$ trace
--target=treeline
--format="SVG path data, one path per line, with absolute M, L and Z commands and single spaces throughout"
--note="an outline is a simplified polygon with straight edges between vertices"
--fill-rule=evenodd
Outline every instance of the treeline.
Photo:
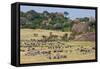
M 31 11 L 24 12 L 20 11 L 20 26 L 21 28 L 25 28 L 38 29 L 36 28 L 44 29 L 48 29 L 52 30 L 50 29 L 56 30 L 67 31 L 71 31 L 72 25 L 74 23 L 70 23 L 73 21 L 69 18 L 68 17 L 69 13 L 67 12 L 61 13 L 55 12 L 51 12 L 51 13 L 47 11 L 43 11 L 42 13 L 37 12 L 34 10 L 29 10 Z M 83 17 L 85 18 L 76 18 L 79 19 L 82 23 L 82 21 L 89 22 L 89 18 L 87 17 Z M 91 22 L 90 25 L 92 28 L 93 28 L 95 24 L 93 23 L 95 22 Z
M 52 29 L 65 31 L 66 29 L 67 31 L 71 29 L 71 25 L 70 20 L 67 16 L 68 14 L 68 12 L 61 13 L 55 12 L 50 13 L 47 11 L 43 11 L 43 13 L 39 13 L 33 10 L 29 10 L 31 11 L 23 12 L 21 10 L 20 15 L 20 27 L 23 28 L 30 28 L 34 29 L 38 28 L 43 29 Z

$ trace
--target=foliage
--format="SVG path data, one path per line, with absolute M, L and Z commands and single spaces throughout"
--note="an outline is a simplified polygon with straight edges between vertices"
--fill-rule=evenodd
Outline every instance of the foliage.
M 20 27 L 23 28 L 30 28 L 34 29 L 38 28 L 43 29 L 48 29 L 53 30 L 51 29 L 56 30 L 67 31 L 71 31 L 72 25 L 71 21 L 73 21 L 71 19 L 67 17 L 69 14 L 66 10 L 64 13 L 54 12 L 52 12 L 44 11 L 40 13 L 35 11 L 36 10 L 30 10 L 26 12 L 24 12 L 20 11 Z M 82 18 L 75 18 L 77 19 L 81 22 L 84 22 L 89 23 L 89 27 L 90 25 L 92 32 L 95 28 L 95 21 L 93 21 L 89 22 L 89 18 L 88 17 L 84 17 Z

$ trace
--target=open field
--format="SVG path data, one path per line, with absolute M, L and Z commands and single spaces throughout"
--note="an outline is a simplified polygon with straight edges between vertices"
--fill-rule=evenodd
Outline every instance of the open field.
M 21 30 L 20 36 L 21 34 L 20 49 L 20 62 L 21 64 L 28 63 L 33 63 L 48 62 L 66 61 L 84 60 L 88 60 L 95 59 L 95 41 L 72 41 L 74 40 L 64 41 L 60 40 L 61 37 L 66 33 L 68 34 L 68 38 L 70 36 L 71 32 L 65 32 L 50 30 L 34 29 L 21 29 L 20 32 Z M 44 36 L 49 37 L 50 34 L 48 33 L 52 32 L 54 36 L 55 35 L 59 36 L 58 37 L 57 40 L 51 41 L 42 41 L 43 37 L 42 36 L 46 35 Z

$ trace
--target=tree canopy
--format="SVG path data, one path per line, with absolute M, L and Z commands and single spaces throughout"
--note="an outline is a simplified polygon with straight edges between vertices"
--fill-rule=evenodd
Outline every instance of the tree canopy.
M 72 27 L 72 23 L 71 22 L 72 20 L 66 16 L 70 15 L 69 14 L 67 11 L 64 11 L 64 13 L 56 12 L 52 12 L 44 11 L 40 13 L 35 11 L 36 10 L 30 10 L 26 12 L 20 11 L 20 27 L 23 28 L 27 28 L 38 29 L 36 28 L 44 29 L 48 29 L 59 30 L 66 31 L 70 31 Z M 91 20 L 93 21 L 89 21 L 89 17 L 85 17 L 81 18 L 75 18 L 77 19 L 81 22 L 84 22 L 89 23 L 90 27 L 93 29 L 95 29 L 95 21 Z

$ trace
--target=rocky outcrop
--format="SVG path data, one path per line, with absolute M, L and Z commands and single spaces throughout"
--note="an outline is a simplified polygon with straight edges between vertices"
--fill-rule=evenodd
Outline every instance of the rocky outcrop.
M 85 41 L 95 41 L 95 33 L 93 32 L 89 32 L 87 33 L 75 36 L 74 40 Z
M 74 24 L 72 28 L 72 32 L 76 34 L 80 33 L 84 33 L 88 32 L 89 28 L 88 24 L 86 23 L 77 23 L 79 24 Z

